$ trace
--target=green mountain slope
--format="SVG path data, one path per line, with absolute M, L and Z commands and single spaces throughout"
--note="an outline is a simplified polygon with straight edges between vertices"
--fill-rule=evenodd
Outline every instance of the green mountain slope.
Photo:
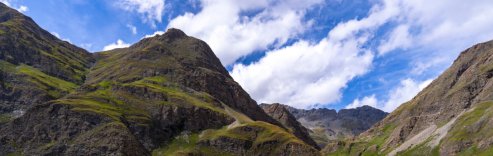
M 38 26 L 28 17 L 0 3 L 0 117 L 1 115 L 0 124 L 20 115 L 32 105 L 59 98 L 74 91 L 79 85 L 83 83 L 90 67 L 94 61 L 91 54 L 82 49 L 60 40 Z
M 358 139 L 350 141 L 335 143 L 326 147 L 325 152 L 329 154 L 354 155 L 471 155 L 492 154 L 493 134 L 490 129 L 493 122 L 491 114 L 493 94 L 493 41 L 489 41 L 474 46 L 464 51 L 455 61 L 452 66 L 409 102 L 403 104 L 371 129 L 360 135 Z
M 292 134 L 278 122 L 267 115 L 229 75 L 206 43 L 187 35 L 176 29 L 170 29 L 165 34 L 145 39 L 127 48 L 97 53 L 92 55 L 83 50 L 57 39 L 37 26 L 28 18 L 11 9 L 2 6 L 3 11 L 28 20 L 31 26 L 27 28 L 23 20 L 10 22 L 15 25 L 16 32 L 26 32 L 26 39 L 33 39 L 25 42 L 18 41 L 19 38 L 11 37 L 12 43 L 18 46 L 0 45 L 0 49 L 10 49 L 2 52 L 1 99 L 11 103 L 16 103 L 29 92 L 39 91 L 31 95 L 46 94 L 46 98 L 34 101 L 25 100 L 22 109 L 26 111 L 17 116 L 0 117 L 0 155 L 191 155 L 319 155 L 319 151 L 302 141 Z M 11 36 L 12 32 L 6 30 L 2 35 Z M 22 92 L 13 94 L 9 91 L 19 91 L 20 87 Z

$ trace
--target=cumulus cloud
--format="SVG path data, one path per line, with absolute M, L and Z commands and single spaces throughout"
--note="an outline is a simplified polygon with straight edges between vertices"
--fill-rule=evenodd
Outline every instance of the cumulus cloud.
M 379 45 L 378 49 L 379 55 L 383 55 L 393 50 L 401 48 L 407 48 L 412 45 L 411 44 L 411 37 L 409 33 L 409 26 L 404 24 L 397 27 L 393 30 L 387 40 L 382 43 L 384 44 Z
M 408 101 L 412 99 L 415 96 L 422 90 L 429 85 L 432 81 L 431 79 L 423 81 L 416 81 L 412 79 L 405 79 L 401 81 L 399 86 L 392 90 L 389 94 L 389 98 L 384 104 L 381 108 L 383 111 L 390 112 L 392 111 L 403 103 Z
M 131 45 L 127 43 L 126 43 L 120 39 L 119 39 L 114 43 L 112 43 L 108 45 L 104 46 L 103 51 L 112 50 L 112 49 L 121 48 L 129 47 Z
M 165 5 L 165 1 L 163 0 L 119 0 L 117 1 L 116 2 L 116 6 L 121 8 L 127 11 L 134 12 L 136 12 L 143 15 L 143 19 L 145 23 L 150 23 L 152 27 L 156 27 L 155 21 L 156 22 L 162 22 L 163 10 L 164 12 Z
M 207 42 L 218 56 L 224 65 L 231 65 L 238 59 L 259 50 L 266 50 L 271 46 L 278 47 L 286 43 L 288 39 L 292 38 L 301 33 L 310 25 L 304 19 L 305 11 L 314 5 L 323 3 L 323 0 L 274 0 L 270 1 L 266 0 L 251 1 L 239 0 L 201 0 L 202 10 L 196 14 L 190 13 L 186 13 L 171 20 L 167 28 L 173 27 L 181 29 L 189 35 L 197 37 Z M 244 14 L 248 12 L 254 12 L 249 16 Z
M 251 95 L 255 99 L 260 102 L 270 103 L 275 102 L 281 102 L 299 108 L 310 108 L 339 101 L 342 95 L 341 90 L 345 88 L 348 82 L 357 76 L 363 75 L 370 69 L 374 56 L 370 49 L 363 48 L 363 46 L 371 37 L 370 33 L 376 29 L 398 13 L 393 5 L 397 5 L 391 1 L 384 1 L 386 2 L 373 8 L 368 17 L 360 19 L 355 19 L 345 22 L 339 24 L 329 32 L 328 36 L 317 43 L 311 44 L 306 41 L 302 40 L 290 46 L 276 50 L 267 52 L 266 56 L 259 61 L 247 66 L 240 64 L 235 65 L 231 74 Z
M 137 34 L 137 27 L 133 26 L 135 25 L 127 24 L 127 26 L 126 24 L 127 28 L 129 28 L 132 34 L 135 35 Z
M 460 0 L 439 0 L 431 2 L 424 0 L 415 0 L 411 1 L 403 0 L 399 0 L 397 6 L 400 11 L 392 21 L 400 25 L 394 28 L 389 38 L 380 45 L 379 49 L 382 54 L 399 48 L 414 49 L 420 48 L 424 52 L 435 55 L 427 55 L 429 58 L 417 58 L 413 64 L 415 64 L 418 72 L 423 71 L 435 66 L 447 66 L 451 61 L 455 59 L 458 53 L 471 45 L 489 40 L 493 38 L 493 30 L 490 29 L 493 24 L 493 20 L 489 20 L 493 13 L 493 3 L 488 0 L 476 0 L 470 1 L 466 4 Z
M 165 33 L 164 31 L 158 31 L 154 32 L 154 33 L 149 35 L 145 35 L 144 38 L 148 38 L 153 37 L 157 35 L 161 35 Z
M 27 6 L 21 5 L 17 10 L 22 13 L 27 12 L 29 10 Z
M 359 107 L 367 105 L 365 106 L 370 106 L 376 108 L 377 108 L 378 101 L 374 94 L 370 96 L 367 96 L 361 99 L 356 99 L 350 104 L 346 106 L 346 109 L 356 108 Z
M 356 76 L 363 74 L 367 71 L 371 63 L 373 56 L 371 52 L 366 51 L 359 49 L 359 45 L 364 41 L 358 40 L 351 40 L 336 42 L 325 39 L 320 42 L 315 44 L 311 44 L 305 41 L 298 42 L 291 46 L 269 52 L 260 61 L 247 66 L 240 64 L 235 65 L 231 74 L 235 80 L 243 86 L 250 94 L 254 98 L 259 102 L 264 103 L 281 102 L 297 108 L 308 108 L 313 107 L 317 104 L 323 104 L 339 100 L 341 96 L 340 90 L 345 87 L 347 82 Z
M 466 5 L 461 0 L 443 1 L 435 1 L 431 2 L 423 0 L 410 1 L 400 0 L 382 0 L 375 3 L 367 17 L 341 22 L 329 32 L 327 37 L 318 43 L 310 44 L 303 40 L 291 46 L 267 52 L 266 56 L 259 61 L 250 65 L 235 65 L 231 74 L 258 102 L 282 102 L 298 108 L 307 108 L 323 104 L 335 103 L 340 99 L 341 95 L 340 91 L 345 88 L 347 83 L 355 77 L 365 74 L 370 69 L 374 57 L 363 57 L 377 55 L 382 56 L 397 49 L 427 52 L 412 58 L 410 65 L 416 65 L 410 74 L 420 74 L 429 68 L 454 59 L 459 51 L 475 43 L 484 41 L 493 38 L 493 30 L 489 30 L 493 20 L 486 20 L 493 15 L 493 3 L 483 0 L 477 0 Z M 410 79 L 404 79 L 400 86 L 396 86 L 393 91 L 380 107 L 386 111 L 390 111 L 411 98 L 432 80 L 417 82 Z M 378 29 L 386 29 L 390 32 L 382 37 L 374 38 Z M 369 40 L 378 41 L 375 47 L 367 49 L 363 46 Z M 342 63 L 337 66 L 331 66 L 331 62 L 345 60 L 353 63 Z M 363 51 L 371 51 L 373 48 L 377 51 L 362 55 Z M 325 57 L 330 54 L 337 54 L 337 57 Z M 361 100 L 357 99 L 354 104 L 361 104 Z M 350 68 L 354 70 L 341 70 L 341 68 Z M 307 70 L 302 72 L 297 71 L 300 69 Z M 372 99 L 371 96 L 365 99 Z

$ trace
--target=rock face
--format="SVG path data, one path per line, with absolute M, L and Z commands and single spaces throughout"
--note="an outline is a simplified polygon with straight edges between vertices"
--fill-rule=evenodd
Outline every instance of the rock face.
M 353 109 L 342 109 L 338 112 L 334 110 L 325 108 L 306 110 L 293 108 L 286 105 L 283 105 L 303 126 L 309 129 L 309 134 L 317 143 L 321 147 L 325 147 L 326 144 L 354 137 L 367 130 L 373 125 L 384 118 L 388 113 L 382 111 L 378 109 L 368 106 L 364 106 Z
M 330 150 L 334 153 L 344 153 L 348 155 L 368 154 L 389 155 L 403 154 L 418 155 L 457 155 L 461 154 L 472 155 L 490 154 L 493 150 L 493 135 L 491 131 L 493 120 L 492 112 L 493 108 L 493 79 L 493 40 L 485 43 L 478 44 L 466 50 L 454 61 L 453 65 L 410 101 L 403 104 L 384 119 L 369 130 L 361 134 L 359 138 L 351 142 L 354 148 L 340 148 L 336 150 Z M 377 150 L 367 150 L 371 147 Z
M 285 105 L 281 105 L 281 104 L 276 103 L 274 104 L 262 104 L 260 105 L 263 110 L 270 116 L 278 121 L 285 127 L 289 129 L 291 133 L 292 133 L 297 137 L 302 140 L 306 143 L 318 149 L 320 149 L 316 143 L 312 138 L 310 138 L 308 130 L 299 123 L 296 119 L 287 109 Z
M 39 27 L 27 17 L 1 4 L 0 39 L 12 44 L 0 44 L 0 59 L 1 67 L 0 84 L 2 104 L 2 113 L 0 117 L 0 155 L 169 155 L 219 155 L 223 154 L 244 155 L 320 155 L 319 151 L 292 135 L 283 125 L 266 114 L 230 76 L 206 43 L 187 35 L 176 29 L 170 29 L 164 34 L 144 39 L 128 48 L 119 49 L 91 54 L 66 42 L 60 41 Z M 16 109 L 22 109 L 25 113 L 15 114 Z M 29 95 L 38 95 L 42 97 L 29 99 Z M 23 31 L 30 32 L 23 34 L 14 34 Z

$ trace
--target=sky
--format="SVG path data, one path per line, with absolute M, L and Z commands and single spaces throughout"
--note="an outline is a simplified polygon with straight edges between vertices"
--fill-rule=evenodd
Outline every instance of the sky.
M 493 0 L 471 0 L 466 3 L 462 0 L 359 0 L 203 0 L 12 0 L 0 0 L 10 6 L 29 16 L 43 28 L 59 38 L 70 42 L 91 52 L 127 47 L 143 38 L 163 33 L 169 28 L 179 28 L 187 34 L 206 41 L 235 80 L 259 103 L 281 103 L 304 109 L 317 108 L 344 109 L 367 105 L 390 112 L 403 103 L 411 99 L 450 66 L 460 52 L 475 44 L 493 39 Z

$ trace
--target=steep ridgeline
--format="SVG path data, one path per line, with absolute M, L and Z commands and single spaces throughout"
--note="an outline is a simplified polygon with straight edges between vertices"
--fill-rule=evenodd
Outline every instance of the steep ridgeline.
M 288 128 L 290 132 L 305 142 L 309 144 L 318 149 L 319 149 L 319 147 L 315 141 L 309 136 L 309 131 L 299 123 L 295 117 L 288 111 L 285 105 L 281 105 L 281 104 L 276 103 L 274 104 L 262 104 L 260 105 L 263 110 L 270 116 L 280 122 L 284 127 Z
M 410 101 L 403 104 L 383 120 L 361 135 L 356 140 L 336 143 L 327 146 L 324 151 L 329 154 L 354 155 L 425 155 L 491 155 L 493 151 L 493 79 L 493 40 L 473 46 L 466 50 L 454 61 L 453 65 Z
M 309 134 L 317 143 L 322 148 L 329 143 L 354 137 L 367 130 L 373 125 L 384 118 L 388 113 L 382 111 L 378 109 L 368 106 L 359 107 L 354 109 L 342 109 L 338 112 L 334 110 L 323 108 L 306 110 L 302 109 L 298 109 L 285 105 L 281 105 L 287 110 L 305 127 L 309 129 Z M 261 104 L 261 107 L 265 107 L 270 105 L 265 104 Z
M 170 29 L 164 34 L 144 39 L 128 48 L 117 49 L 94 54 L 96 61 L 86 75 L 87 68 L 91 63 L 90 55 L 81 70 L 71 69 L 71 64 L 67 64 L 58 74 L 43 64 L 9 62 L 6 56 L 3 63 L 9 65 L 2 74 L 15 75 L 18 69 L 26 68 L 35 70 L 35 78 L 18 79 L 6 81 L 2 76 L 2 83 L 39 83 L 45 86 L 45 78 L 57 85 L 59 81 L 74 83 L 73 89 L 42 101 L 37 101 L 21 116 L 0 125 L 0 155 L 179 155 L 319 155 L 319 151 L 291 134 L 282 124 L 267 115 L 229 75 L 206 43 L 187 35 L 176 29 Z M 35 51 L 22 51 L 35 60 L 42 60 L 44 55 L 62 59 L 61 51 L 69 53 L 70 58 L 85 56 L 84 50 L 80 56 L 74 51 L 63 51 L 62 45 L 68 46 L 68 43 L 57 40 L 61 45 L 53 45 L 54 51 L 47 50 L 37 56 Z M 15 42 L 21 47 L 36 45 L 44 45 L 46 41 L 35 40 L 28 42 Z M 80 73 L 80 79 L 63 74 L 63 70 L 74 71 L 75 76 Z M 44 87 L 47 93 L 58 91 L 58 87 Z M 79 64 L 73 59 L 66 59 L 67 63 Z M 12 47 L 14 52 L 19 53 L 17 47 Z M 24 31 L 24 27 L 15 27 Z M 10 33 L 6 31 L 0 37 Z
M 74 92 L 76 88 L 83 83 L 90 67 L 95 62 L 90 53 L 82 49 L 60 40 L 35 24 L 31 18 L 23 15 L 17 11 L 9 8 L 0 2 L 0 124 L 7 122 L 20 115 L 32 105 L 63 97 L 67 94 Z

